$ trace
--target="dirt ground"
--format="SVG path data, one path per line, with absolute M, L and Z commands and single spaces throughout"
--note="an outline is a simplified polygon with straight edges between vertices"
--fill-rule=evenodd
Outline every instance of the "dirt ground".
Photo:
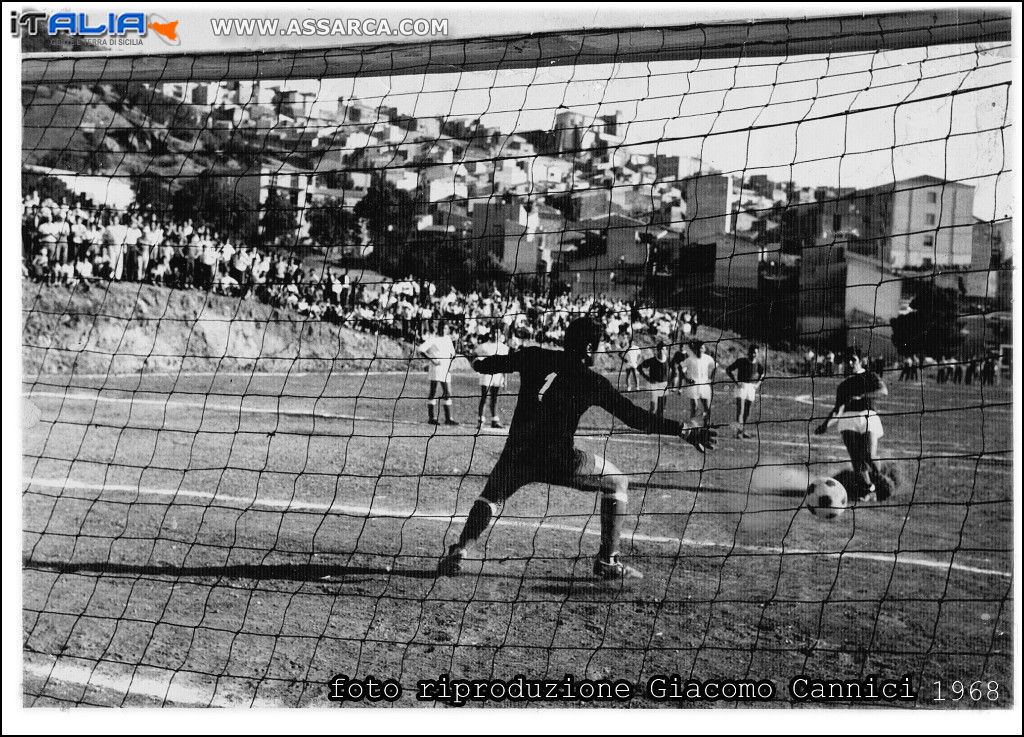
M 750 483 L 755 466 L 832 473 L 845 458 L 839 437 L 810 434 L 834 393 L 835 379 L 769 378 L 755 409 L 756 439 L 726 440 L 705 459 L 673 439 L 634 435 L 596 409 L 583 418 L 578 445 L 609 456 L 630 478 L 630 558 L 647 576 L 627 586 L 597 582 L 590 573 L 599 528 L 594 497 L 564 488 L 532 484 L 513 497 L 460 578 L 434 578 L 436 561 L 457 532 L 505 440 L 502 432 L 475 431 L 475 377 L 454 378 L 459 427 L 437 429 L 425 424 L 425 373 L 268 374 L 171 372 L 142 375 L 26 375 L 24 450 L 24 703 L 34 705 L 326 705 L 327 681 L 336 675 L 398 679 L 406 691 L 397 705 L 412 706 L 416 681 L 450 673 L 453 678 L 620 678 L 642 685 L 652 674 L 677 673 L 684 678 L 770 679 L 781 694 L 771 705 L 789 706 L 785 686 L 795 674 L 829 678 L 912 677 L 922 706 L 993 706 L 1011 702 L 1012 538 L 1010 388 L 895 384 L 881 408 L 886 429 L 880 453 L 909 467 L 907 486 L 886 503 L 853 507 L 832 523 L 803 511 L 800 491 L 768 491 Z M 934 703 L 937 684 L 957 681 L 998 681 L 999 701 Z M 731 420 L 730 394 L 721 386 L 715 399 L 715 422 Z M 687 413 L 679 397 L 671 397 L 669 415 Z M 500 407 L 509 420 L 515 396 L 504 395 Z M 658 706 L 642 696 L 625 705 Z

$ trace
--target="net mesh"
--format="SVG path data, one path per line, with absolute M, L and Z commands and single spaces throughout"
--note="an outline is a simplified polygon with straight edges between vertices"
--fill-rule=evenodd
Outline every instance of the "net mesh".
M 850 33 L 858 48 L 828 51 L 831 35 L 740 27 L 750 46 L 712 26 L 686 29 L 705 44 L 668 59 L 657 30 L 584 33 L 578 46 L 553 38 L 434 42 L 402 56 L 379 49 L 276 52 L 278 76 L 241 74 L 246 55 L 188 58 L 197 76 L 181 75 L 180 59 L 32 57 L 23 83 L 24 693 L 27 705 L 320 705 L 334 676 L 396 678 L 409 706 L 419 679 L 563 678 L 644 681 L 653 675 L 770 680 L 783 690 L 791 677 L 913 677 L 921 705 L 993 705 L 1011 698 L 1012 528 L 1010 345 L 1010 41 L 975 22 Z M 541 482 L 515 493 L 453 579 L 434 574 L 501 454 L 519 386 L 516 374 L 498 389 L 496 404 L 467 361 L 487 344 L 560 346 L 570 319 L 596 316 L 606 330 L 594 367 L 636 404 L 700 422 L 705 386 L 711 421 L 722 428 L 720 449 L 703 457 L 674 438 L 640 434 L 596 408 L 581 420 L 576 446 L 611 461 L 630 485 L 623 553 L 646 577 L 628 585 L 591 576 L 601 528 L 598 495 Z M 836 400 L 843 346 L 856 345 L 889 392 L 874 404 L 885 430 L 876 453 L 888 499 L 866 500 L 839 433 L 814 434 Z M 833 521 L 804 496 L 810 481 L 839 474 L 850 501 Z M 962 680 L 984 682 L 984 699 L 935 702 Z M 758 343 L 764 380 L 742 373 L 749 344 Z M 340 54 L 355 72 L 323 76 Z M 717 369 L 701 368 L 694 342 L 701 341 Z M 450 397 L 434 382 L 451 360 Z M 920 41 L 892 49 L 892 37 L 912 31 Z M 463 72 L 441 64 L 463 53 Z

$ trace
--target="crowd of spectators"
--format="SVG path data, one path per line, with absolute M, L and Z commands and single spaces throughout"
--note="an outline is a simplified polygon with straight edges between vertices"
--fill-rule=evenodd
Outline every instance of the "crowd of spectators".
M 963 357 L 943 356 L 936 360 L 927 357 L 923 360 L 916 356 L 904 358 L 900 366 L 899 381 L 917 381 L 925 376 L 927 369 L 934 369 L 935 380 L 939 384 L 958 384 L 1000 385 L 1001 376 L 999 356 L 993 352 L 983 356 Z
M 898 371 L 897 382 L 917 382 L 933 375 L 937 383 L 998 385 L 1000 381 L 1000 364 L 998 355 L 990 353 L 982 356 L 956 358 L 948 355 L 935 359 L 930 357 L 910 356 L 903 357 L 897 364 L 889 365 L 881 355 L 867 360 L 869 369 L 880 375 L 886 371 Z M 804 355 L 803 370 L 804 376 L 838 376 L 842 374 L 842 366 L 836 353 L 830 350 L 819 353 L 809 349 Z
M 273 306 L 294 311 L 305 318 L 325 320 L 362 331 L 415 341 L 437 330 L 443 320 L 455 337 L 472 346 L 497 329 L 511 340 L 560 345 L 567 323 L 580 314 L 592 314 L 604 322 L 609 340 L 620 342 L 624 336 L 645 334 L 651 342 L 670 339 L 686 340 L 695 335 L 698 322 L 696 312 L 658 309 L 635 302 L 597 296 L 530 292 L 493 286 L 464 292 L 453 288 L 441 289 L 433 282 L 420 278 L 363 280 L 346 269 L 325 266 L 311 269 L 285 249 L 269 249 L 246 245 L 207 226 L 188 220 L 181 222 L 151 212 L 114 210 L 44 198 L 32 191 L 23 201 L 24 276 L 35 280 L 87 287 L 102 281 L 141 282 L 173 288 L 205 290 L 236 297 L 258 299 Z

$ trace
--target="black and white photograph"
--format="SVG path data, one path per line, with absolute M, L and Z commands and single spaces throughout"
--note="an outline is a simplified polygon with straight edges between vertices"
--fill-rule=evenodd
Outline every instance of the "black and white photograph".
M 918 4 L 270 4 L 5 4 L 4 77 L 4 731 L 212 730 L 581 733 L 599 731 L 1020 733 L 1020 638 L 1019 191 L 1020 11 L 1009 4 Z

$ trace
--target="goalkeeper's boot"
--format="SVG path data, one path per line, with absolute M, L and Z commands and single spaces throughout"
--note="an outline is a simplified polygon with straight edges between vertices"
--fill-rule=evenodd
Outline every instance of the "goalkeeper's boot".
M 895 493 L 895 485 L 892 479 L 880 474 L 876 475 L 873 474 L 871 479 L 877 502 L 885 502 Z
M 490 425 L 492 429 L 500 429 L 504 428 L 504 426 L 500 419 L 496 416 L 492 418 Z
M 465 550 L 457 544 L 453 544 L 448 548 L 448 552 L 439 562 L 437 568 L 437 574 L 443 576 L 457 576 L 461 571 L 462 563 L 465 557 Z
M 631 579 L 636 580 L 644 578 L 642 572 L 635 568 L 626 564 L 620 560 L 619 554 L 613 553 L 608 560 L 603 559 L 600 555 L 595 558 L 593 571 L 595 576 L 605 580 L 622 580 Z

